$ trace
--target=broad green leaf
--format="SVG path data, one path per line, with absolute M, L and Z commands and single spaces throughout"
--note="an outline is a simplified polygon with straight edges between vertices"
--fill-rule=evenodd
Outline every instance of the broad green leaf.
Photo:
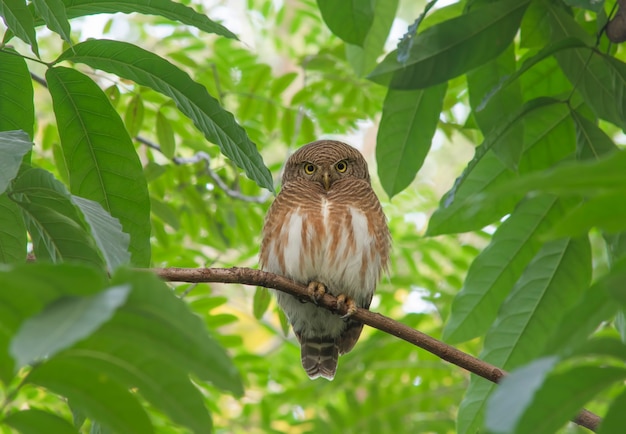
M 32 148 L 33 144 L 26 133 L 22 131 L 0 131 L 0 193 L 5 192 L 10 182 L 14 179 L 18 172 L 23 158 Z
M 377 0 L 374 5 L 374 18 L 371 27 L 364 40 L 362 46 L 349 44 L 346 44 L 346 58 L 353 68 L 357 76 L 362 77 L 373 69 L 376 64 L 377 59 L 382 52 L 391 27 L 395 18 L 398 5 L 398 0 Z
M 589 240 L 585 238 L 578 239 L 564 239 L 546 243 L 528 266 L 499 311 L 498 316 L 485 337 L 485 346 L 480 358 L 508 369 L 515 368 L 539 355 L 551 332 L 566 312 L 580 297 L 587 288 L 591 277 L 591 253 Z
M 516 376 L 516 381 L 508 382 L 509 378 L 505 379 L 489 401 L 486 426 L 491 432 L 551 434 L 555 432 L 569 421 L 582 408 L 585 403 L 601 391 L 615 383 L 623 382 L 626 377 L 626 369 L 607 366 L 579 366 L 550 376 L 536 388 L 534 395 L 530 396 L 526 393 L 530 388 L 524 384 L 520 384 L 522 379 Z M 533 384 L 536 377 L 531 374 L 526 377 L 525 382 Z M 523 371 L 519 369 L 518 374 Z
M 419 89 L 438 84 L 460 75 L 498 56 L 512 41 L 518 30 L 521 19 L 530 0 L 504 0 L 473 9 L 468 13 L 428 28 L 416 36 L 411 49 L 409 58 L 404 62 L 399 62 L 397 50 L 391 51 L 368 77 L 375 82 L 396 89 Z
M 601 129 L 593 122 L 575 111 L 571 112 L 575 123 L 576 131 L 577 155 L 579 160 L 592 159 L 597 159 L 601 157 L 617 150 L 616 146 L 612 139 Z
M 219 388 L 230 391 L 237 395 L 242 395 L 243 388 L 239 374 L 222 347 L 207 334 L 205 326 L 199 318 L 191 313 L 185 303 L 174 295 L 172 291 L 152 273 L 120 270 L 114 276 L 112 283 L 117 284 L 129 283 L 134 287 L 121 314 L 129 310 L 132 315 L 125 315 L 123 320 L 129 322 L 120 331 L 120 337 L 131 328 L 141 331 L 142 339 L 146 341 L 145 351 L 153 351 L 155 357 L 168 357 L 171 361 L 187 371 L 192 372 L 203 380 L 210 381 Z
M 142 127 L 144 116 L 144 107 L 143 100 L 140 93 L 134 95 L 127 106 L 125 111 L 124 122 L 130 136 L 135 138 L 139 133 Z
M 480 111 L 487 107 L 493 98 L 499 96 L 500 92 L 504 92 L 510 86 L 517 82 L 520 77 L 538 63 L 552 56 L 559 51 L 586 46 L 583 42 L 575 38 L 569 37 L 551 43 L 534 55 L 524 61 L 521 67 L 513 72 L 491 88 L 484 94 L 482 99 L 476 109 Z M 498 108 L 497 101 L 494 101 L 494 105 Z M 468 77 L 475 73 L 471 72 Z M 502 100 L 506 94 L 500 98 Z
M 54 178 L 52 174 L 41 169 L 27 169 L 14 182 L 10 197 L 21 209 L 33 242 L 33 249 L 38 259 L 56 262 L 75 260 L 92 264 L 102 267 L 103 263 L 96 245 L 88 231 L 78 210 L 71 201 L 70 196 L 64 185 Z
M 65 6 L 62 0 L 33 0 L 33 3 L 37 12 L 43 19 L 49 29 L 61 36 L 63 40 L 70 44 L 71 44 L 71 28 L 66 13 Z
M 516 122 L 524 121 L 524 148 L 518 167 L 520 173 L 534 172 L 549 167 L 574 153 L 574 129 L 568 107 L 563 104 L 551 103 L 551 98 L 525 104 L 520 113 L 520 118 L 513 117 L 504 125 L 495 129 L 477 150 L 474 157 L 452 188 L 442 199 L 439 207 L 430 219 L 427 234 L 432 235 L 470 231 L 479 229 L 511 212 L 516 204 L 524 195 L 523 189 L 507 188 L 505 194 L 498 194 L 497 199 L 483 200 L 484 197 L 493 197 L 487 193 L 493 190 L 501 191 L 518 178 L 488 149 L 496 145 L 505 146 L 507 141 L 500 141 L 506 134 L 507 129 Z
M 130 138 L 119 116 L 102 91 L 91 79 L 75 70 L 61 67 L 55 67 L 48 70 L 46 74 L 64 154 L 70 177 L 70 191 L 75 195 L 98 202 L 103 208 L 120 221 L 125 232 L 130 235 L 130 250 L 133 263 L 138 266 L 148 266 L 150 262 L 150 245 L 149 200 L 146 181 L 143 175 L 141 164 Z
M 131 327 L 127 329 L 115 325 L 115 318 L 89 339 L 80 343 L 74 348 L 65 352 L 64 356 L 98 370 L 125 384 L 128 388 L 136 388 L 142 396 L 156 408 L 171 417 L 174 422 L 187 426 L 197 433 L 209 432 L 212 425 L 210 414 L 204 404 L 204 398 L 196 386 L 191 382 L 187 371 L 173 361 L 155 354 L 159 349 L 158 343 L 153 344 Z M 153 348 L 145 352 L 145 348 Z
M 173 21 L 178 22 L 195 27 L 205 32 L 218 34 L 218 35 L 233 39 L 239 39 L 233 33 L 223 26 L 211 20 L 206 16 L 195 11 L 191 8 L 177 2 L 166 0 L 135 0 L 131 2 L 120 1 L 114 2 L 107 0 L 62 0 L 65 5 L 67 14 L 69 18 L 105 13 L 115 13 L 119 12 L 129 14 L 134 12 L 149 15 L 161 16 Z
M 549 338 L 551 330 L 556 326 L 566 310 L 576 301 L 582 291 L 587 288 L 591 275 L 591 253 L 588 239 L 566 239 L 545 244 L 525 270 L 508 297 L 501 306 L 497 318 L 486 334 L 484 348 L 478 358 L 501 368 L 509 370 L 528 362 L 541 353 L 542 347 Z M 473 376 L 459 411 L 459 425 L 467 426 L 466 432 L 479 425 L 490 394 L 496 386 L 479 377 Z
M 626 258 L 622 257 L 614 263 L 610 271 L 595 282 L 589 289 L 585 291 L 578 303 L 566 312 L 558 327 L 551 334 L 550 341 L 545 345 L 544 354 L 566 353 L 586 341 L 589 336 L 596 330 L 601 323 L 613 317 L 617 311 L 619 307 L 611 297 L 612 294 L 618 294 L 626 285 Z
M 374 3 L 383 2 L 382 0 L 366 1 L 352 0 L 348 1 L 336 2 L 333 0 L 316 0 L 323 19 L 333 33 L 346 42 L 352 44 L 360 46 L 364 46 L 364 41 L 372 25 L 374 18 Z
M 486 415 L 486 428 L 496 433 L 504 431 L 513 432 L 518 419 L 522 416 L 527 407 L 532 404 L 534 397 L 544 384 L 546 377 L 558 362 L 558 357 L 548 357 L 538 359 L 516 370 L 504 378 L 489 400 Z
M 598 434 L 606 434 L 619 433 L 626 425 L 626 391 L 622 391 L 610 404 L 608 410 L 604 416 L 599 428 Z
M 586 102 L 594 111 L 598 117 L 609 121 L 622 128 L 626 128 L 626 73 L 626 64 L 610 56 L 605 55 L 590 48 L 577 48 L 556 53 L 555 55 L 563 71 L 570 81 L 583 96 Z M 592 45 L 591 37 L 575 22 L 574 18 L 559 6 L 550 3 L 546 9 L 546 17 L 552 31 L 552 38 L 556 40 L 572 37 L 579 38 Z
M 597 13 L 602 9 L 604 1 L 602 0 L 564 0 L 564 3 L 570 6 L 575 7 L 579 7 L 585 9 L 590 10 Z
M 542 244 L 541 235 L 555 223 L 564 214 L 564 204 L 550 196 L 539 196 L 523 202 L 497 230 L 488 247 L 481 252 L 471 265 L 463 287 L 454 299 L 450 316 L 444 329 L 443 339 L 451 343 L 462 342 L 484 334 L 495 319 L 501 304 L 511 290 L 526 266 L 539 250 Z
M 572 352 L 570 357 L 576 357 L 592 355 L 593 356 L 606 356 L 614 358 L 620 361 L 626 360 L 626 346 L 623 342 L 616 338 L 608 337 L 597 337 L 585 342 L 573 352 Z
M 550 237 L 577 236 L 586 233 L 593 227 L 597 227 L 608 233 L 615 233 L 620 232 L 626 229 L 626 189 L 620 191 L 597 195 L 584 202 L 578 207 L 574 209 L 565 216 L 558 226 L 554 227 L 549 235 Z
M 78 207 L 89 227 L 91 233 L 107 264 L 108 270 L 113 270 L 122 265 L 130 264 L 129 243 L 129 235 L 123 232 L 120 222 L 105 211 L 99 203 L 73 195 L 70 200 Z
M 26 261 L 27 245 L 26 227 L 20 209 L 6 194 L 0 194 L 0 263 L 20 263 Z
M 84 296 L 96 293 L 104 287 L 104 274 L 84 265 L 72 264 L 64 264 L 58 265 L 42 262 L 17 265 L 0 270 L 0 337 L 0 379 L 6 383 L 13 377 L 14 363 L 8 352 L 9 342 L 23 321 L 37 313 L 47 304 L 63 296 Z
M 492 105 L 483 104 L 492 89 L 502 82 L 503 78 L 514 72 L 516 68 L 515 51 L 512 45 L 495 59 L 482 65 L 467 73 L 467 80 L 470 105 L 473 111 L 473 115 L 479 127 L 485 136 L 499 124 L 505 120 L 508 113 L 518 111 L 522 104 L 522 98 L 519 84 L 509 87 L 499 95 L 495 95 Z M 521 152 L 523 134 L 509 134 L 509 139 L 520 142 L 509 146 L 518 146 Z
M 12 413 L 5 417 L 2 422 L 23 434 L 39 434 L 46 432 L 57 434 L 78 434 L 78 430 L 68 421 L 53 413 L 35 408 L 27 409 Z
M 478 432 L 482 426 L 484 418 L 484 412 L 486 405 L 486 400 L 497 387 L 497 385 L 493 383 L 475 375 L 471 375 L 470 379 L 470 383 L 460 404 L 459 405 L 456 430 L 457 434 L 465 434 Z
M 33 16 L 29 10 L 24 0 L 3 0 L 0 4 L 0 13 L 6 26 L 19 38 L 31 46 L 33 53 L 39 56 Z
M 164 114 L 161 111 L 157 112 L 156 125 L 156 132 L 159 143 L 161 150 L 166 157 L 171 159 L 174 155 L 176 150 L 176 145 L 174 132 L 170 122 Z
M 481 101 L 492 88 L 502 81 L 503 77 L 515 71 L 515 50 L 511 44 L 499 57 L 467 73 L 467 79 L 469 94 L 469 99 L 473 117 L 481 130 L 486 137 L 501 124 L 506 123 L 508 114 L 518 112 L 522 106 L 522 96 L 519 84 L 510 87 L 499 95 L 495 96 L 492 104 L 481 108 Z M 506 130 L 498 141 L 500 145 L 493 146 L 494 152 L 510 170 L 516 170 L 523 150 L 524 136 L 523 132 L 524 122 L 515 122 Z
M 23 323 L 11 342 L 10 353 L 14 358 L 17 367 L 22 367 L 51 357 L 81 340 L 87 337 L 112 317 L 116 310 L 126 301 L 130 288 L 129 286 L 115 286 L 93 296 L 64 298 L 49 305 L 41 312 Z
M 33 137 L 34 129 L 34 103 L 33 98 L 34 92 L 31 77 L 25 59 L 14 52 L 10 52 L 9 47 L 4 47 L 0 54 L 0 99 L 0 131 L 21 130 L 25 131 L 28 137 Z M 0 174 L 4 174 L 6 171 L 0 168 Z M 4 161 L 4 157 L 0 159 L 0 165 Z
M 601 192 L 619 191 L 626 187 L 626 173 L 623 169 L 626 164 L 626 152 L 621 151 L 612 153 L 597 160 L 587 160 L 580 162 L 566 162 L 549 171 L 542 171 L 528 174 L 503 184 L 492 192 L 479 199 L 486 202 L 507 195 L 511 191 L 517 191 L 521 193 L 526 193 L 532 191 L 541 191 L 564 195 L 582 194 L 591 195 Z M 480 206 L 477 201 L 472 205 Z
M 149 87 L 173 99 L 181 111 L 192 120 L 207 139 L 218 145 L 223 153 L 245 171 L 247 175 L 261 186 L 273 192 L 273 183 L 271 174 L 265 165 L 255 145 L 248 137 L 242 127 L 237 124 L 232 114 L 223 109 L 215 99 L 209 95 L 205 88 L 191 79 L 185 72 L 158 56 L 131 44 L 106 40 L 92 40 L 78 44 L 60 56 L 56 62 L 66 60 L 87 64 L 91 67 L 116 74 L 124 78 L 132 80 L 141 85 Z
M 268 289 L 263 287 L 257 287 L 253 299 L 253 313 L 256 319 L 261 319 L 263 315 L 266 311 L 269 306 L 271 299 L 270 293 Z
M 26 377 L 25 381 L 48 389 L 69 399 L 90 418 L 96 420 L 104 426 L 111 428 L 114 432 L 130 434 L 144 433 L 149 434 L 155 431 L 145 411 L 134 394 L 128 391 L 126 387 L 106 373 L 99 370 L 81 360 L 64 357 L 55 357 L 34 367 Z
M 387 194 L 392 197 L 403 190 L 412 182 L 423 163 L 429 151 L 443 105 L 443 101 L 447 87 L 446 83 L 423 90 L 403 91 L 389 89 L 383 106 L 383 112 L 378 131 L 377 138 L 376 154 L 379 178 Z

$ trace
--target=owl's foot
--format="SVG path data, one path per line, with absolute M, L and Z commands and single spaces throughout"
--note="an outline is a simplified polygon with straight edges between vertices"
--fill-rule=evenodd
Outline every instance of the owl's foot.
M 326 289 L 323 283 L 313 281 L 308 284 L 307 291 L 308 295 L 315 304 L 318 304 L 318 301 L 323 297 L 326 292 Z
M 353 299 L 349 297 L 344 294 L 337 295 L 337 309 L 340 310 L 346 309 L 346 313 L 340 318 L 346 319 L 353 315 L 357 310 L 356 304 Z

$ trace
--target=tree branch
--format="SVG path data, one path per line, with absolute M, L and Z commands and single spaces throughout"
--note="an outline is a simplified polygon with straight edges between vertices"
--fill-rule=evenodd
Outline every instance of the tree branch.
M 358 308 L 352 318 L 379 330 L 395 336 L 423 349 L 451 363 L 492 382 L 498 383 L 507 373 L 497 367 L 459 350 L 432 337 L 385 316 L 362 308 Z M 196 283 L 204 282 L 235 283 L 267 287 L 285 292 L 305 301 L 310 301 L 306 286 L 281 276 L 259 270 L 236 267 L 232 268 L 157 268 L 153 270 L 162 278 L 169 281 L 190 282 Z M 601 421 L 600 417 L 584 409 L 572 421 L 595 432 Z M 327 293 L 318 301 L 318 305 L 338 315 L 343 315 L 347 314 L 345 306 L 338 308 L 336 298 Z

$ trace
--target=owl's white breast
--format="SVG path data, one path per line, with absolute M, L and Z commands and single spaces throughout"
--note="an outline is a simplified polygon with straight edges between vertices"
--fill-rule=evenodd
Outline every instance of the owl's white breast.
M 313 208 L 298 207 L 287 214 L 280 230 L 280 236 L 275 239 L 283 240 L 280 247 L 274 243 L 269 249 L 274 252 L 266 266 L 267 270 L 278 272 L 303 283 L 315 280 L 323 283 L 336 295 L 342 293 L 352 297 L 360 306 L 369 301 L 376 285 L 382 265 L 380 255 L 376 252 L 374 235 L 370 232 L 366 215 L 356 207 L 344 206 L 338 209 L 326 199 L 322 199 L 321 206 Z

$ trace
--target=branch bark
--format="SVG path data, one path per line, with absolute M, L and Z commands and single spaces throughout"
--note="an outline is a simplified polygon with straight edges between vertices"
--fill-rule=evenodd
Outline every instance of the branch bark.
M 385 316 L 362 308 L 358 308 L 352 318 L 377 329 L 400 338 L 468 371 L 497 384 L 507 373 L 497 367 L 459 350 L 432 337 Z M 267 287 L 288 293 L 305 301 L 310 301 L 306 286 L 295 282 L 282 276 L 254 269 L 234 267 L 235 268 L 157 268 L 153 270 L 166 281 L 191 282 L 195 283 L 206 282 L 233 283 Z M 584 409 L 572 421 L 595 432 L 602 418 Z M 346 314 L 346 307 L 338 308 L 335 296 L 327 293 L 318 301 L 318 305 L 340 315 Z

